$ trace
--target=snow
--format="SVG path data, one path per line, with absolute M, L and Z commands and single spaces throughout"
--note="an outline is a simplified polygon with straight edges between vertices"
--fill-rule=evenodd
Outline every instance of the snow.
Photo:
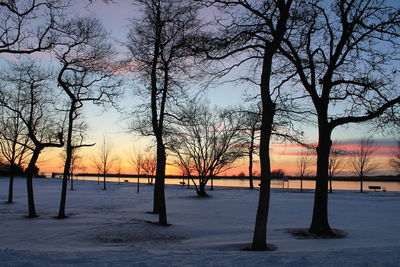
M 347 232 L 348 236 L 342 239 L 296 239 L 288 233 L 288 229 L 306 228 L 310 222 L 314 193 L 272 189 L 268 236 L 268 243 L 275 245 L 278 250 L 260 252 L 240 251 L 251 242 L 259 191 L 236 188 L 219 188 L 211 192 L 212 197 L 205 199 L 195 198 L 195 192 L 180 186 L 167 185 L 166 189 L 168 218 L 171 226 L 165 227 L 152 224 L 147 221 L 157 221 L 157 215 L 147 213 L 152 209 L 153 186 L 142 184 L 140 194 L 136 194 L 136 184 L 109 183 L 106 191 L 94 181 L 75 181 L 75 191 L 68 191 L 67 202 L 67 213 L 70 217 L 63 220 L 56 219 L 60 199 L 61 179 L 34 179 L 36 209 L 40 217 L 33 219 L 26 218 L 27 206 L 25 179 L 20 178 L 15 180 L 15 204 L 0 203 L 0 266 L 179 266 L 322 266 L 400 266 L 400 192 L 376 192 L 360 193 L 349 191 L 338 191 L 330 195 L 329 202 L 330 223 L 332 227 Z M 9 179 L 0 179 L 0 198 L 6 199 Z

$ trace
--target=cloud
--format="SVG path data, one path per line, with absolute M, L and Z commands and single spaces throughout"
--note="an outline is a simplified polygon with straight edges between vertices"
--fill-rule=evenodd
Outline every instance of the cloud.
M 2 53 L 1 52 L 0 57 L 2 57 L 6 59 L 6 61 L 19 62 L 20 60 L 13 55 L 8 53 Z
M 271 147 L 271 154 L 279 156 L 286 156 L 297 157 L 301 155 L 301 153 L 305 148 L 300 145 L 296 144 L 272 144 Z M 373 157 L 391 157 L 393 147 L 395 147 L 395 139 L 374 139 L 374 146 L 375 152 Z M 358 148 L 360 140 L 358 139 L 346 139 L 342 140 L 338 140 L 337 144 L 339 149 L 341 149 L 350 153 L 356 151 Z M 317 154 L 312 149 L 308 149 L 309 153 L 314 156 Z M 311 145 L 316 146 L 316 144 L 309 144 Z M 345 156 L 348 157 L 348 155 Z

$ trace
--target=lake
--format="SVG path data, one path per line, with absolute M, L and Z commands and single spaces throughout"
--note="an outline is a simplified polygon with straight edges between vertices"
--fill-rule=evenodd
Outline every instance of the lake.
M 369 191 L 374 191 L 367 188 L 370 186 L 381 186 L 382 190 L 391 191 L 400 191 L 400 182 L 374 181 L 364 181 L 363 186 L 364 190 Z M 213 186 L 238 187 L 249 187 L 249 183 L 247 179 L 226 179 L 220 178 L 213 181 Z M 332 181 L 333 190 L 349 190 L 356 191 L 360 189 L 360 182 L 356 181 Z M 271 184 L 271 188 L 300 189 L 300 180 L 272 180 Z M 303 189 L 315 189 L 315 181 L 311 180 L 303 180 Z M 175 178 L 166 178 L 165 183 L 170 184 L 180 185 L 183 179 Z M 77 179 L 82 180 L 98 180 L 98 176 L 78 176 Z M 121 177 L 120 182 L 122 183 L 126 181 L 130 183 L 136 183 L 138 178 L 129 178 Z M 107 177 L 106 180 L 108 182 L 118 182 L 118 177 Z M 254 179 L 253 184 L 257 189 L 259 184 L 259 179 Z M 147 178 L 140 178 L 140 183 L 147 183 Z M 187 184 L 187 178 L 183 181 Z M 210 186 L 211 184 L 210 180 L 207 185 Z M 103 177 L 100 177 L 100 181 L 102 181 Z M 190 181 L 190 185 L 192 185 L 192 181 Z

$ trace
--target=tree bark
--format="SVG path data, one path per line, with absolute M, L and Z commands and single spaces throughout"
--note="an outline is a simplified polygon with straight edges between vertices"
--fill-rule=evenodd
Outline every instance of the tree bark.
M 319 128 L 319 137 L 317 149 L 317 165 L 316 186 L 314 198 L 314 204 L 312 220 L 311 224 L 308 231 L 313 234 L 315 234 L 318 236 L 332 236 L 333 233 L 329 224 L 328 219 L 328 177 L 329 157 L 330 149 L 332 145 L 331 136 L 332 131 L 328 125 L 320 120 L 318 128 Z

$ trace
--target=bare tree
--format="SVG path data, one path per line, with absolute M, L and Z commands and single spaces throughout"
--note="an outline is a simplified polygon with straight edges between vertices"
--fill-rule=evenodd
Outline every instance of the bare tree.
M 115 162 L 117 159 L 114 154 L 113 151 L 112 144 L 108 141 L 107 140 L 104 136 L 101 144 L 98 148 L 97 154 L 93 155 L 93 162 L 96 167 L 103 176 L 103 190 L 106 190 L 106 178 Z
M 370 174 L 378 168 L 379 168 L 380 164 L 374 160 L 373 155 L 377 149 L 374 146 L 374 141 L 371 136 L 366 138 L 364 137 L 360 139 L 357 150 L 353 152 L 351 161 L 351 165 L 355 174 L 359 176 L 360 182 L 360 192 L 363 192 L 363 181 L 364 177 Z
M 53 110 L 54 102 L 54 95 L 51 90 L 49 85 L 49 81 L 52 77 L 50 73 L 42 70 L 38 64 L 28 61 L 13 66 L 14 76 L 9 77 L 9 81 L 13 84 L 18 87 L 16 91 L 22 92 L 18 97 L 22 99 L 23 108 L 18 109 L 12 105 L 12 101 L 8 98 L 0 99 L 4 107 L 16 113 L 26 128 L 26 132 L 31 142 L 22 144 L 32 151 L 31 157 L 26 171 L 27 177 L 27 185 L 29 218 L 37 217 L 34 200 L 33 185 L 33 177 L 38 171 L 36 163 L 42 150 L 48 147 L 61 147 L 64 145 L 63 136 L 63 125 L 61 119 L 61 126 L 59 115 Z
M 392 150 L 392 156 L 390 160 L 389 158 L 389 164 L 395 172 L 397 172 L 398 175 L 400 175 L 400 139 L 397 139 L 394 146 Z
M 1 102 L 0 100 L 1 109 L 0 128 L 2 129 L 0 132 L 0 149 L 2 157 L 3 158 L 8 169 L 9 181 L 8 199 L 6 203 L 13 203 L 13 191 L 14 177 L 18 169 L 22 169 L 29 151 L 26 146 L 29 141 L 29 137 L 27 135 L 27 130 L 18 113 L 24 108 L 26 104 L 23 100 L 21 95 L 23 89 L 20 82 L 19 84 L 14 77 L 6 77 L 9 76 L 14 76 L 14 73 L 5 72 L 6 74 L 1 77 Z M 13 86 L 9 86 L 9 84 L 14 82 L 19 85 L 17 87 Z M 8 107 L 12 107 L 12 109 L 6 108 Z
M 313 160 L 309 151 L 305 150 L 303 150 L 297 160 L 297 166 L 300 179 L 300 188 L 302 192 L 303 190 L 303 179 L 307 174 L 309 169 L 313 163 Z
M 261 125 L 261 108 L 259 104 L 247 111 L 243 111 L 245 119 L 244 120 L 244 125 L 242 130 L 244 139 L 245 140 L 243 145 L 247 148 L 247 153 L 249 165 L 248 167 L 249 173 L 249 188 L 254 190 L 253 179 L 253 171 L 254 155 L 258 155 L 257 150 L 258 146 L 257 142 L 259 138 L 259 133 Z
M 156 155 L 154 151 L 150 150 L 150 151 L 146 153 L 144 157 L 142 167 L 145 175 L 146 174 L 148 177 L 148 184 L 153 184 L 153 179 L 156 169 L 157 164 L 156 159 Z
M 122 161 L 120 157 L 116 157 L 116 168 L 118 180 L 118 184 L 120 184 L 121 173 L 122 171 Z
M 329 190 L 331 194 L 333 191 L 332 184 L 332 178 L 342 172 L 345 166 L 344 165 L 344 158 L 346 154 L 347 154 L 345 150 L 342 149 L 340 144 L 334 141 L 330 151 L 329 162 L 328 168 L 329 186 Z
M 5 53 L 13 55 L 30 54 L 35 52 L 47 50 L 53 47 L 57 40 L 57 30 L 58 24 L 63 18 L 63 11 L 69 6 L 69 2 L 65 0 L 15 0 L 13 1 L 0 1 L 0 55 Z M 6 139 L 2 138 L 2 150 L 6 149 L 14 152 L 8 153 L 6 159 L 10 162 L 10 179 L 8 201 L 10 204 L 13 200 L 13 173 L 15 168 L 20 168 L 23 161 L 23 156 L 25 153 L 25 146 L 12 145 L 12 139 L 16 142 L 19 130 L 14 127 L 14 138 L 10 139 L 9 135 L 11 130 L 9 127 L 12 122 L 8 120 L 8 126 L 3 128 L 2 133 L 3 137 L 8 136 Z M 19 119 L 15 119 L 13 123 L 15 124 Z
M 65 212 L 67 183 L 70 171 L 72 156 L 72 152 L 74 148 L 73 141 L 73 132 L 75 128 L 75 123 L 80 115 L 80 110 L 85 102 L 91 102 L 95 104 L 111 104 L 115 103 L 115 98 L 120 94 L 119 87 L 122 81 L 115 75 L 115 71 L 119 68 L 113 62 L 114 57 L 114 52 L 106 32 L 98 19 L 87 17 L 70 19 L 64 23 L 62 27 L 60 40 L 57 45 L 53 50 L 55 55 L 61 66 L 59 71 L 57 80 L 67 97 L 67 106 L 68 114 L 67 118 L 66 157 L 64 168 L 61 197 L 58 218 L 66 218 Z M 94 144 L 80 144 L 79 147 L 91 146 Z
M 75 171 L 79 169 L 83 169 L 83 166 L 81 166 L 82 161 L 82 157 L 79 153 L 79 149 L 83 147 L 94 146 L 94 144 L 85 144 L 86 134 L 88 126 L 85 121 L 78 119 L 74 122 L 74 126 L 72 130 L 72 146 L 71 155 L 70 168 L 68 178 L 70 181 L 70 190 L 73 191 L 74 189 L 74 181 L 73 179 Z M 63 164 L 63 168 L 65 166 L 65 162 L 67 158 L 67 152 L 65 148 L 61 154 Z
M 64 9 L 70 4 L 67 0 L 6 0 L 0 2 L 0 54 L 4 53 L 15 54 L 28 54 L 49 49 L 53 47 L 57 40 L 57 30 L 58 24 L 63 18 Z
M 168 144 L 171 151 L 176 158 L 176 164 L 185 169 L 188 175 L 191 179 L 196 189 L 197 195 L 201 197 L 207 197 L 208 195 L 204 189 L 208 181 L 217 175 L 231 168 L 233 163 L 244 155 L 243 148 L 243 139 L 239 136 L 242 125 L 241 116 L 237 116 L 237 113 L 229 110 L 216 110 L 210 111 L 206 105 L 195 104 L 195 100 L 181 111 L 182 115 L 175 130 L 177 134 Z M 198 186 L 194 179 L 194 176 L 198 176 Z
M 250 64 L 253 75 L 250 79 L 245 76 L 244 81 L 249 81 L 259 86 L 262 107 L 260 137 L 260 159 L 261 175 L 260 192 L 253 238 L 250 250 L 267 250 L 266 240 L 271 181 L 270 143 L 272 136 L 275 115 L 282 109 L 279 105 L 282 101 L 281 87 L 287 80 L 287 76 L 274 87 L 272 77 L 282 66 L 275 60 L 282 41 L 287 31 L 287 25 L 290 18 L 290 9 L 297 10 L 296 4 L 301 5 L 302 1 L 282 0 L 249 1 L 239 0 L 230 1 L 218 0 L 204 1 L 218 7 L 229 18 L 221 23 L 221 29 L 214 38 L 206 38 L 206 44 L 200 42 L 199 50 L 205 52 L 210 59 L 221 60 L 236 56 L 236 60 L 231 67 L 222 72 L 229 72 L 234 66 Z M 293 75 L 287 71 L 284 76 Z
M 399 62 L 396 56 L 400 43 L 399 38 L 400 13 L 398 9 L 386 5 L 386 1 L 376 0 L 337 0 L 333 2 L 327 1 L 309 1 L 304 4 L 304 12 L 297 14 L 297 21 L 292 25 L 290 34 L 285 39 L 280 50 L 292 63 L 298 74 L 298 81 L 304 88 L 317 113 L 318 131 L 316 187 L 312 220 L 308 231 L 319 236 L 334 236 L 328 221 L 328 178 L 329 154 L 332 144 L 331 135 L 334 128 L 351 123 L 358 123 L 373 120 L 392 107 L 400 102 L 400 98 L 398 86 L 398 76 L 394 67 Z M 342 108 L 332 108 L 333 106 Z
M 174 102 L 184 92 L 186 80 L 190 80 L 191 77 L 200 66 L 193 63 L 192 54 L 188 47 L 192 40 L 192 36 L 202 26 L 197 18 L 198 4 L 194 1 L 185 0 L 181 1 L 167 0 L 137 0 L 145 13 L 137 20 L 132 20 L 132 28 L 128 36 L 127 45 L 132 56 L 131 60 L 135 62 L 135 71 L 139 80 L 144 86 L 141 95 L 145 96 L 146 100 L 149 99 L 145 114 L 150 114 L 149 123 L 152 127 L 150 132 L 146 127 L 139 130 L 155 137 L 157 158 L 156 178 L 154 190 L 154 201 L 153 212 L 159 214 L 159 223 L 167 226 L 167 218 L 164 188 L 165 181 L 166 153 L 164 139 L 166 131 L 165 126 L 165 115 L 170 112 Z
M 136 155 L 135 164 L 135 169 L 137 176 L 137 193 L 139 193 L 140 183 L 140 178 L 141 172 L 143 168 L 144 160 L 141 154 L 140 153 Z
M 133 147 L 130 152 L 129 158 L 128 161 L 132 168 L 136 173 L 137 177 L 137 193 L 139 193 L 140 189 L 140 176 L 142 173 L 142 169 L 144 172 L 145 159 L 142 153 L 141 152 L 137 152 Z
M 81 165 L 82 156 L 80 155 L 79 154 L 78 146 L 72 150 L 70 173 L 68 178 L 70 181 L 70 190 L 73 191 L 74 189 L 74 180 L 73 182 L 74 173 L 76 173 L 76 171 L 82 168 Z M 61 158 L 63 161 L 63 167 L 66 159 L 66 151 L 63 151 L 63 153 L 61 153 Z

